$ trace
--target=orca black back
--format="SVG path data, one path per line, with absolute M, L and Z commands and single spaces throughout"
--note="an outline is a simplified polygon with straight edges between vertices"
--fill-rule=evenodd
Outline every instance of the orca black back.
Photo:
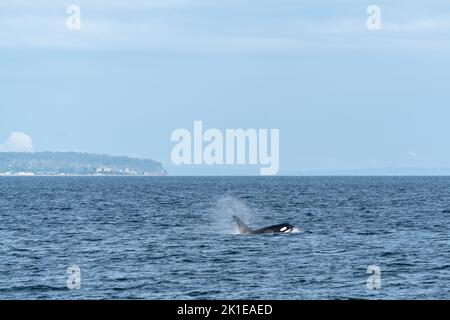
M 236 222 L 238 226 L 240 234 L 243 235 L 258 234 L 279 233 L 289 233 L 293 231 L 294 227 L 294 226 L 288 223 L 284 223 L 266 227 L 258 229 L 255 230 L 250 228 L 238 217 L 234 215 L 233 214 L 233 218 Z

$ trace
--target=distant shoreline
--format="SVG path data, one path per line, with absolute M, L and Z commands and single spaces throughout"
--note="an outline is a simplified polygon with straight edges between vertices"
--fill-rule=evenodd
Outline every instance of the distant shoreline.
M 23 175 L 17 174 L 8 174 L 0 173 L 0 177 L 163 177 L 168 176 L 167 174 L 163 175 L 119 175 L 121 174 L 115 175 L 111 174 L 107 175 L 97 174 L 31 174 L 26 175 L 28 174 Z
M 113 156 L 96 154 L 73 152 L 37 152 L 33 153 L 7 152 L 0 152 L 0 176 L 163 176 L 168 174 L 160 162 L 149 159 L 142 159 L 123 156 Z
M 161 175 L 117 175 L 109 174 L 111 175 L 93 174 L 89 175 L 77 174 L 39 174 L 29 175 L 7 174 L 0 173 L 0 178 L 5 177 L 18 177 L 22 178 L 45 177 L 93 177 L 91 178 L 100 177 L 122 177 L 126 178 L 139 177 L 147 177 L 151 178 L 156 177 L 182 177 L 190 178 L 188 177 L 205 178 L 233 178 L 237 177 L 244 178 L 290 178 L 322 178 L 320 177 L 329 178 L 379 178 L 412 177 L 450 177 L 450 174 L 401 174 L 357 175 L 286 175 L 265 176 L 257 175 L 171 175 L 167 174 Z

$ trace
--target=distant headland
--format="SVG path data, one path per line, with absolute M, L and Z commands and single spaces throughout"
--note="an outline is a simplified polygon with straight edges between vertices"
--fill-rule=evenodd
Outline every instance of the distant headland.
M 153 160 L 133 158 L 124 156 L 114 156 L 74 152 L 0 152 L 0 176 L 61 176 L 70 175 L 93 176 L 112 176 L 116 175 L 125 176 L 163 176 L 167 175 L 167 171 L 163 168 L 162 164 Z

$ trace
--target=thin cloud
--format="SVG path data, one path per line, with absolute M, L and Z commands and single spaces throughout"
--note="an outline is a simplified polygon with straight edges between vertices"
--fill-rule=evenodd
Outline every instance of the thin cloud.
M 396 32 L 406 32 L 410 33 L 427 32 L 450 32 L 450 16 L 440 16 L 433 18 L 419 19 L 408 22 L 400 23 L 394 23 L 386 24 L 385 29 L 389 31 Z
M 0 152 L 33 152 L 34 149 L 32 140 L 30 136 L 24 133 L 20 132 L 12 132 L 4 143 L 0 144 Z
M 363 9 L 359 17 L 318 17 L 314 19 L 304 19 L 290 15 L 286 19 L 272 18 L 266 15 L 250 16 L 245 10 L 239 11 L 239 3 L 233 2 L 228 6 L 221 1 L 183 0 L 159 0 L 147 1 L 139 0 L 130 5 L 128 1 L 120 0 L 111 3 L 99 0 L 79 3 L 82 9 L 82 26 L 80 31 L 71 31 L 66 28 L 66 15 L 63 7 L 55 7 L 54 2 L 49 0 L 33 1 L 22 0 L 9 4 L 1 4 L 0 8 L 6 8 L 0 20 L 0 48 L 47 48 L 51 49 L 66 48 L 86 50 L 106 49 L 153 50 L 167 50 L 181 52 L 249 52 L 300 51 L 314 49 L 396 49 L 420 48 L 434 50 L 450 50 L 450 43 L 441 35 L 450 32 L 450 16 L 441 16 L 422 18 L 415 18 L 409 21 L 402 17 L 400 22 L 396 23 L 382 15 L 382 29 L 378 31 L 369 31 L 366 27 L 366 15 Z M 195 6 L 220 6 L 224 9 L 219 16 L 217 10 L 210 11 L 194 10 L 172 16 L 173 9 L 188 8 Z M 167 9 L 166 13 L 158 11 L 146 10 L 151 6 Z M 236 17 L 232 16 L 232 12 L 241 12 Z M 51 8 L 46 12 L 44 7 Z M 231 22 L 227 17 L 234 18 Z M 225 10 L 232 8 L 231 12 Z

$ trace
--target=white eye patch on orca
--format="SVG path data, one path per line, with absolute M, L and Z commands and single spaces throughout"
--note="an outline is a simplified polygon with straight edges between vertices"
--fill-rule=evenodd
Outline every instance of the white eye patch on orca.
M 280 230 L 280 232 L 282 232 L 286 231 L 287 227 L 282 227 Z

